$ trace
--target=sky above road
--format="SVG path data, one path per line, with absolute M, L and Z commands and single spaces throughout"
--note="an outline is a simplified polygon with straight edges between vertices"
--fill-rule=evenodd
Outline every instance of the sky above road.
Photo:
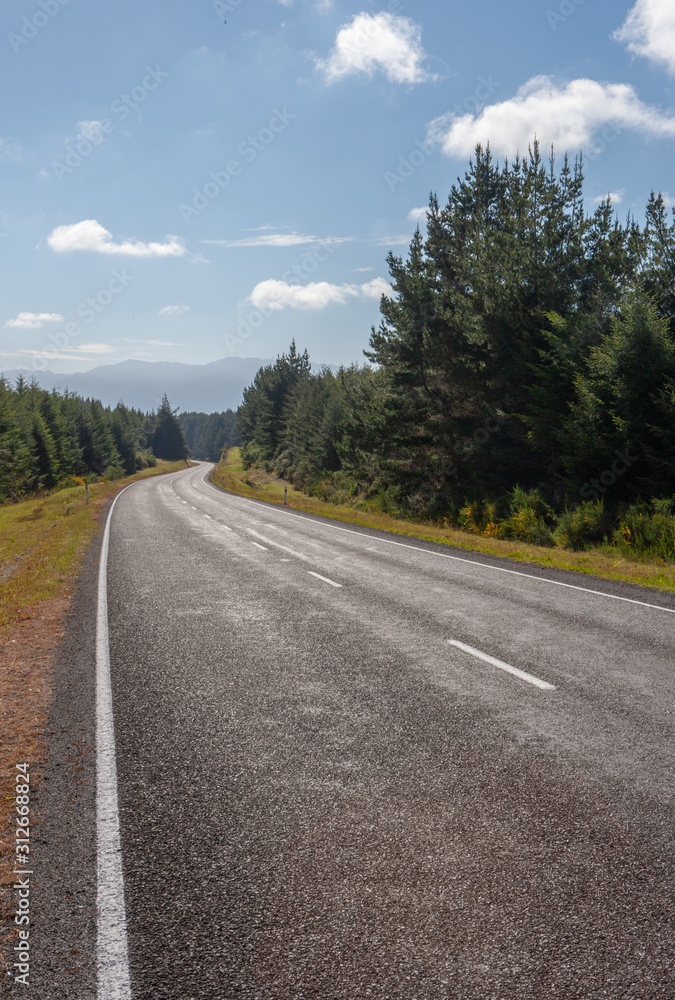
M 652 187 L 675 205 L 675 5 L 672 0 L 525 0 L 516 4 L 493 0 L 476 3 L 345 0 L 120 0 L 107 4 L 70 0 L 4 0 L 0 17 L 2 108 L 0 121 L 0 369 L 79 371 L 128 358 L 203 363 L 229 356 L 274 357 L 295 340 L 318 363 L 360 363 L 388 276 L 386 253 L 404 254 L 433 190 L 443 203 L 456 176 L 463 175 L 476 142 L 489 143 L 499 160 L 526 151 L 535 134 L 545 148 L 553 141 L 558 155 L 584 151 L 587 211 L 609 192 L 622 219 L 631 211 L 640 221 Z

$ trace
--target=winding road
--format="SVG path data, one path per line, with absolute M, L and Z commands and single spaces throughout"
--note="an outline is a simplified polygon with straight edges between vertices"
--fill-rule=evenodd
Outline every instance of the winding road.
M 105 717 L 95 685 L 96 621 L 93 563 L 59 673 L 42 829 L 34 997 L 110 1000 L 308 1000 L 545 1000 L 663 998 L 675 997 L 673 914 L 675 606 L 673 596 L 571 574 L 526 567 L 229 495 L 209 482 L 211 466 L 203 465 L 133 485 L 119 496 L 110 520 L 106 600 L 115 756 L 105 778 L 101 765 Z M 121 863 L 101 873 L 104 823 L 118 824 Z M 96 880 L 109 879 L 123 914 L 106 925 Z

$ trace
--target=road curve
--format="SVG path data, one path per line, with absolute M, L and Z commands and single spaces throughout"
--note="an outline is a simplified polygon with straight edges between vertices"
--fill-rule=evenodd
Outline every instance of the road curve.
M 388 998 L 392 1000 L 671 999 L 675 994 L 672 922 L 675 604 L 671 596 L 563 573 L 549 573 L 331 521 L 227 494 L 208 482 L 209 465 L 139 483 L 120 496 L 111 522 L 108 576 L 109 640 L 130 977 L 133 1000 Z M 71 996 L 63 970 L 55 961 L 40 997 Z M 91 955 L 82 958 L 78 1000 L 95 994 Z M 82 865 L 82 906 L 91 924 L 91 866 Z M 82 950 L 93 948 L 91 930 L 82 932 Z M 94 710 L 82 694 L 82 717 Z

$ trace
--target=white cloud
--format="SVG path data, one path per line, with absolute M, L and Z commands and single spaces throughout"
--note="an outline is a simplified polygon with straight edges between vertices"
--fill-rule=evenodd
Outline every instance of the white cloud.
M 371 77 L 378 70 L 383 71 L 391 82 L 416 84 L 432 78 L 423 67 L 427 57 L 422 46 L 420 27 L 406 17 L 381 12 L 374 15 L 363 13 L 356 14 L 351 23 L 341 27 L 338 32 L 333 50 L 327 59 L 315 59 L 317 67 L 323 70 L 329 83 L 353 74 L 364 74 Z
M 47 313 L 40 313 L 20 312 L 16 318 L 8 320 L 4 325 L 10 328 L 33 329 L 38 329 L 42 327 L 45 322 L 62 322 L 65 318 L 59 314 Z
M 675 73 L 675 5 L 672 0 L 638 0 L 622 26 L 614 32 L 613 38 L 626 44 L 631 52 L 665 65 L 671 73 Z
M 131 344 L 145 344 L 151 346 L 185 346 L 177 342 L 167 342 L 155 339 L 138 339 L 123 337 L 121 341 Z M 149 353 L 148 351 L 143 353 Z
M 118 348 L 107 344 L 99 343 L 75 346 L 71 346 L 67 349 L 69 353 L 65 353 L 50 347 L 48 351 L 31 349 L 27 349 L 23 353 L 31 356 L 42 357 L 48 354 L 49 360 L 86 360 L 87 356 L 96 355 L 105 355 L 116 353 Z
M 596 196 L 592 201 L 596 204 L 601 204 L 604 200 L 609 199 L 613 204 L 617 205 L 622 202 L 625 192 L 625 188 L 622 188 L 615 191 L 608 192 L 603 195 Z
M 304 235 L 293 232 L 285 234 L 279 233 L 247 238 L 239 240 L 202 240 L 201 243 L 218 246 L 234 248 L 253 247 L 285 247 L 312 244 L 329 244 L 347 242 L 350 238 L 342 238 L 328 237 L 323 239 L 313 235 Z
M 384 278 L 378 277 L 366 283 L 361 286 L 361 294 L 365 297 L 374 299 L 378 301 L 384 295 L 390 296 L 392 292 L 391 286 Z
M 165 243 L 146 243 L 134 241 L 126 241 L 122 243 L 113 243 L 112 234 L 96 221 L 92 219 L 69 225 L 58 226 L 48 237 L 48 245 L 57 252 L 85 251 L 109 254 L 116 254 L 140 257 L 154 257 L 183 256 L 186 252 L 176 236 L 168 236 Z
M 301 309 L 321 309 L 333 303 L 344 303 L 348 297 L 358 295 L 355 286 L 345 285 L 336 285 L 325 282 L 310 283 L 306 285 L 292 285 L 280 280 L 268 279 L 255 286 L 249 298 L 254 306 L 274 310 L 280 310 L 286 307 Z
M 540 76 L 529 80 L 512 99 L 485 107 L 479 114 L 449 115 L 431 122 L 428 136 L 440 142 L 447 155 L 466 157 L 472 154 L 477 143 L 490 144 L 494 152 L 507 155 L 526 152 L 536 134 L 544 149 L 552 143 L 560 150 L 577 150 L 587 145 L 598 128 L 611 125 L 617 130 L 632 130 L 654 137 L 675 137 L 675 118 L 643 103 L 630 85 L 601 83 L 588 79 L 577 79 L 565 85 L 557 85 L 550 77 Z
M 413 222 L 417 224 L 426 222 L 428 208 L 426 207 L 414 208 L 409 212 L 407 217 L 408 221 Z
M 191 306 L 183 305 L 177 304 L 175 305 L 169 305 L 164 307 L 159 310 L 159 315 L 172 316 L 182 315 L 188 312 Z
M 662 192 L 662 196 L 664 205 L 667 209 L 675 209 L 675 197 L 670 196 L 667 192 Z
M 411 238 L 409 234 L 389 235 L 375 237 L 369 241 L 372 246 L 396 246 L 409 245 L 411 241 Z
M 295 284 L 291 285 L 284 281 L 271 279 L 262 282 L 255 286 L 248 300 L 258 308 L 275 311 L 287 308 L 310 310 L 322 309 L 332 304 L 343 304 L 350 298 L 362 297 L 379 299 L 382 294 L 391 293 L 391 287 L 380 277 L 362 285 L 346 284 L 339 285 L 322 282 L 311 283 L 304 285 Z
M 21 143 L 17 140 L 10 137 L 4 138 L 0 137 L 0 162 L 10 162 L 18 164 L 22 162 L 24 158 L 24 151 Z
M 77 123 L 78 127 L 77 140 L 88 140 L 96 144 L 100 144 L 104 138 L 102 126 L 102 122 L 93 120 L 92 121 L 84 120 Z
M 81 352 L 87 354 L 109 354 L 114 353 L 119 349 L 115 347 L 107 344 L 99 343 L 97 344 L 84 344 L 74 348 L 75 351 Z

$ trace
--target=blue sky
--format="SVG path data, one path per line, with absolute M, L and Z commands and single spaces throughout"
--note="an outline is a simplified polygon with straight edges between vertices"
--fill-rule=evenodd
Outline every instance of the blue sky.
M 554 140 L 558 154 L 585 151 L 587 209 L 609 191 L 622 218 L 629 210 L 640 218 L 652 187 L 675 204 L 675 6 L 672 0 L 640 0 L 635 4 L 595 0 L 526 0 L 515 5 L 493 0 L 474 3 L 344 0 L 160 0 L 87 5 L 83 0 L 4 0 L 0 35 L 3 106 L 0 122 L 0 367 L 76 371 L 129 358 L 202 363 L 228 356 L 273 357 L 294 338 L 318 363 L 360 363 L 387 282 L 386 252 L 404 253 L 432 189 L 444 201 L 455 178 L 464 172 L 476 141 L 489 141 L 499 159 L 524 150 L 535 132 L 545 146 Z

